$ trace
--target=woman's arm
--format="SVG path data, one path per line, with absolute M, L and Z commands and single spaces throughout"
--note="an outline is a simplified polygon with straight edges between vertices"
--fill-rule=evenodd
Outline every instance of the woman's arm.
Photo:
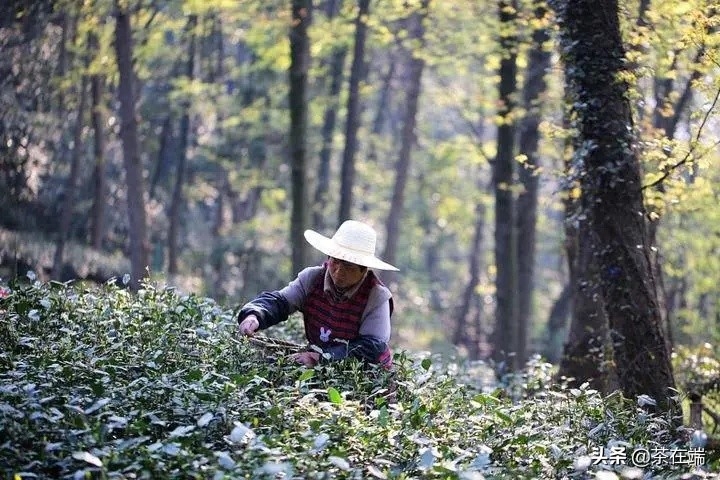
M 261 293 L 254 299 L 244 305 L 239 311 L 237 319 L 239 323 L 248 316 L 252 314 L 256 316 L 261 330 L 284 321 L 293 313 L 301 308 L 311 287 L 322 267 L 310 267 L 301 271 L 296 278 L 280 291 L 266 291 Z

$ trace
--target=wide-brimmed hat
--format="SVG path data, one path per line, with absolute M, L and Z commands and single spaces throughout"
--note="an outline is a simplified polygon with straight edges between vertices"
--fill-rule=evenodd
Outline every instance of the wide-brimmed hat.
M 333 236 L 329 238 L 312 230 L 305 230 L 304 235 L 309 244 L 326 255 L 359 265 L 375 269 L 384 270 L 399 271 L 399 269 L 381 260 L 375 256 L 377 234 L 372 227 L 359 221 L 349 220 L 342 223 Z

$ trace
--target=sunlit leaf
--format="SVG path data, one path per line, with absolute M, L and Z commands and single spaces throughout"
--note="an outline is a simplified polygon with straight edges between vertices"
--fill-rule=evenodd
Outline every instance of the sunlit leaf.
M 342 397 L 338 390 L 331 386 L 328 390 L 328 395 L 330 402 L 334 404 L 338 404 L 338 405 L 342 403 Z
M 200 427 L 204 427 L 210 423 L 214 417 L 213 413 L 207 412 L 197 420 L 197 425 Z
M 72 457 L 78 460 L 86 462 L 98 467 L 102 467 L 103 465 L 102 461 L 96 456 L 86 451 L 82 451 L 78 452 L 73 452 Z

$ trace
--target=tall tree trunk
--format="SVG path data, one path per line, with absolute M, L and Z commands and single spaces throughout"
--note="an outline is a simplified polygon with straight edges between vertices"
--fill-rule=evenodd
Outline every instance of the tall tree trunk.
M 535 18 L 540 26 L 535 29 L 532 36 L 532 47 L 529 55 L 528 64 L 523 91 L 523 102 L 526 114 L 520 122 L 519 133 L 519 153 L 525 156 L 525 162 L 519 170 L 519 181 L 524 187 L 517 200 L 518 272 L 518 341 L 517 360 L 519 365 L 524 365 L 528 356 L 527 349 L 533 304 L 536 239 L 537 210 L 539 190 L 539 174 L 540 162 L 538 150 L 539 138 L 539 126 L 541 117 L 540 106 L 540 97 L 546 89 L 545 75 L 550 66 L 550 52 L 544 47 L 550 38 L 547 25 L 549 12 L 544 0 L 535 3 Z
M 139 288 L 139 283 L 145 275 L 145 269 L 148 264 L 148 252 L 143 173 L 139 149 L 135 108 L 132 33 L 130 22 L 130 15 L 120 4 L 119 0 L 115 0 L 116 17 L 115 40 L 115 47 L 119 74 L 120 78 L 118 92 L 120 102 L 121 134 L 127 189 L 127 202 L 129 225 L 131 273 L 130 287 L 135 290 Z
M 469 279 L 462 296 L 462 300 L 455 316 L 456 323 L 453 338 L 453 344 L 455 345 L 468 347 L 471 358 L 476 358 L 478 351 L 477 345 L 480 340 L 480 332 L 476 330 L 475 335 L 469 335 L 468 321 L 468 317 L 472 309 L 473 301 L 477 296 L 477 289 L 480 281 L 481 263 L 483 248 L 484 233 L 486 222 L 486 207 L 482 199 L 479 199 L 475 207 L 475 223 L 472 243 L 468 260 L 469 270 Z
M 499 70 L 499 107 L 498 115 L 502 120 L 497 132 L 497 153 L 493 167 L 493 179 L 495 194 L 495 249 L 496 275 L 496 323 L 493 337 L 494 349 L 493 359 L 499 363 L 504 362 L 507 368 L 513 371 L 518 368 L 517 358 L 514 354 L 518 349 L 519 334 L 518 325 L 518 306 L 517 289 L 518 285 L 517 254 L 517 236 L 515 216 L 515 202 L 513 190 L 515 157 L 514 152 L 515 133 L 516 127 L 512 116 L 516 109 L 515 97 L 517 91 L 516 20 L 517 3 L 513 0 L 499 0 L 498 5 L 501 28 L 500 44 L 502 57 Z
M 93 195 L 91 219 L 92 223 L 90 241 L 91 246 L 97 250 L 101 250 L 105 232 L 106 183 L 105 143 L 104 120 L 104 76 L 95 73 L 91 78 L 92 102 L 92 110 L 91 115 L 94 138 L 93 153 Z
M 223 166 L 218 164 L 215 183 L 217 192 L 215 217 L 212 228 L 213 250 L 211 257 L 213 276 L 212 280 L 214 297 L 221 302 L 226 300 L 227 291 L 226 286 L 227 262 L 225 256 L 227 248 L 224 244 L 224 238 L 226 195 L 230 188 L 228 170 Z M 225 46 L 222 20 L 218 14 L 214 16 L 212 37 L 215 42 L 215 65 L 209 65 L 208 82 L 223 85 L 225 78 L 224 62 L 225 58 Z M 216 135 L 220 138 L 224 137 L 223 124 L 223 112 L 216 110 Z
M 346 45 L 334 46 L 329 60 L 330 76 L 330 88 L 328 94 L 329 103 L 324 114 L 322 130 L 322 145 L 319 157 L 319 163 L 316 188 L 313 207 L 313 227 L 320 231 L 325 229 L 325 219 L 330 180 L 330 161 L 339 105 L 339 96 L 342 84 L 345 59 L 347 55 L 347 49 Z M 336 16 L 342 4 L 341 0 L 332 0 L 327 2 L 326 14 L 330 20 Z
M 190 115 L 191 103 L 186 100 L 183 105 L 183 111 L 180 128 L 180 155 L 178 161 L 173 193 L 169 211 L 168 252 L 168 275 L 173 276 L 178 274 L 178 242 L 180 218 L 180 213 L 183 206 L 183 188 L 185 180 L 185 170 L 187 162 L 188 150 L 190 139 Z M 188 57 L 185 75 L 190 83 L 194 80 L 195 60 L 197 15 L 191 14 L 186 29 L 189 36 Z
M 557 0 L 557 5 L 567 77 L 578 101 L 574 103 L 577 129 L 582 148 L 576 152 L 575 162 L 581 162 L 584 175 L 580 177 L 582 213 L 587 216 L 590 248 L 598 271 L 596 278 L 611 331 L 614 360 L 622 392 L 631 399 L 643 394 L 654 398 L 660 411 L 676 411 L 677 405 L 672 398 L 675 385 L 669 354 L 661 326 L 661 318 L 655 288 L 646 228 L 639 161 L 637 157 L 627 82 L 623 78 L 625 54 L 620 33 L 617 0 Z
M 310 54 L 308 30 L 312 19 L 312 0 L 292 0 L 292 12 L 293 24 L 290 34 L 291 57 L 289 102 L 290 106 L 290 135 L 292 206 L 290 239 L 292 247 L 292 272 L 296 274 L 307 265 L 307 252 L 306 243 L 303 238 L 304 231 L 308 224 L 309 213 L 307 203 L 308 196 L 307 192 L 306 141 L 308 108 L 307 101 L 307 91 L 308 73 L 310 65 Z
M 80 164 L 82 157 L 82 134 L 84 127 L 84 121 L 86 105 L 86 95 L 88 80 L 87 76 L 83 74 L 78 95 L 79 100 L 77 109 L 76 122 L 73 138 L 73 144 L 70 174 L 67 180 L 61 213 L 59 233 L 53 262 L 52 275 L 53 279 L 60 279 L 62 274 L 62 267 L 65 245 L 68 239 L 73 210 L 75 205 L 75 197 L 80 168 Z
M 422 77 L 425 61 L 412 50 L 412 45 L 417 41 L 423 48 L 425 31 L 424 22 L 428 15 L 429 0 L 423 0 L 420 4 L 419 10 L 411 15 L 408 25 L 408 35 L 411 40 L 407 53 L 408 57 L 407 63 L 408 81 L 406 88 L 406 107 L 404 116 L 400 150 L 395 167 L 396 177 L 386 227 L 386 242 L 384 252 L 385 261 L 392 264 L 396 262 L 400 221 L 403 215 L 404 203 L 404 196 L 409 174 L 412 148 L 417 141 L 415 132 Z M 392 280 L 393 275 L 387 275 L 388 281 Z
M 355 174 L 355 158 L 357 147 L 357 135 L 360 125 L 361 108 L 360 95 L 360 82 L 364 75 L 365 62 L 364 62 L 367 27 L 366 19 L 369 12 L 370 0 L 359 0 L 359 8 L 355 23 L 355 35 L 352 66 L 350 74 L 345 135 L 345 145 L 342 158 L 341 173 L 341 181 L 338 220 L 338 224 L 350 218 L 353 204 L 353 189 Z

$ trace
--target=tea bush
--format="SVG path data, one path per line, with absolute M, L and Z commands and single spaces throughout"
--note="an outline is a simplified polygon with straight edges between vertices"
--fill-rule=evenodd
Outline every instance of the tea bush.
M 0 308 L 0 469 L 8 479 L 53 478 L 167 478 L 228 479 L 233 478 L 389 479 L 654 478 L 709 478 L 715 465 L 699 466 L 697 450 L 691 462 L 669 457 L 670 451 L 691 453 L 685 432 L 672 429 L 666 418 L 645 413 L 640 402 L 600 394 L 587 388 L 569 389 L 552 385 L 549 366 L 535 359 L 523 373 L 496 385 L 491 371 L 482 364 L 445 363 L 431 356 L 397 352 L 393 373 L 352 360 L 323 364 L 310 370 L 288 361 L 281 350 L 272 351 L 236 335 L 232 311 L 210 300 L 147 283 L 134 295 L 113 281 L 102 287 L 36 282 L 33 278 L 3 287 Z M 298 341 L 300 321 L 270 331 L 276 338 Z M 652 449 L 669 455 L 632 463 L 633 452 Z M 603 460 L 598 449 L 616 454 Z

